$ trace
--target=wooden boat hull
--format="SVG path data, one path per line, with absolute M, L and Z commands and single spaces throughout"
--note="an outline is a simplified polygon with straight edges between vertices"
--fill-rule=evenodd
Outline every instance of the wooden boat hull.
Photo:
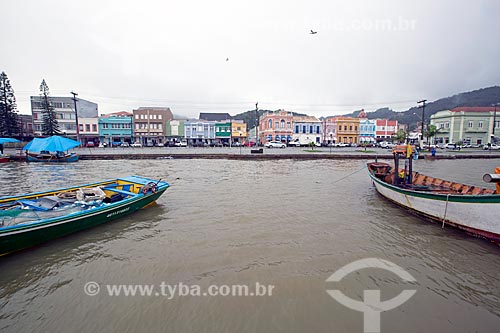
M 52 162 L 56 163 L 63 162 L 74 162 L 78 161 L 78 155 L 74 154 L 75 153 L 63 157 L 57 158 L 53 156 L 42 156 L 38 154 L 28 153 L 27 154 L 27 161 L 30 162 Z
M 486 195 L 467 195 L 439 194 L 409 190 L 389 184 L 378 178 L 369 171 L 370 176 L 377 191 L 383 196 L 391 201 L 416 213 L 441 223 L 462 229 L 474 235 L 485 238 L 500 244 L 500 225 L 499 221 L 500 211 L 500 195 L 496 194 Z
M 0 156 L 0 163 L 5 163 L 9 162 L 10 158 L 5 156 Z
M 146 194 L 140 194 L 134 197 L 124 199 L 120 201 L 105 206 L 75 214 L 53 218 L 37 223 L 33 223 L 15 226 L 7 229 L 0 229 L 0 256 L 34 246 L 61 237 L 108 222 L 132 213 L 140 209 L 157 200 L 166 190 L 169 186 L 168 183 L 161 183 L 166 185 L 160 185 L 156 193 L 150 192 Z

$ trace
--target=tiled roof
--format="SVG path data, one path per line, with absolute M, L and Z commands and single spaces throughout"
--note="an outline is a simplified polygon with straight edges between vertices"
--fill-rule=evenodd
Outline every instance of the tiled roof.
M 454 112 L 493 112 L 494 110 L 494 106 L 490 106 L 486 107 L 457 107 L 449 111 Z M 500 106 L 498 106 L 496 111 L 500 111 Z

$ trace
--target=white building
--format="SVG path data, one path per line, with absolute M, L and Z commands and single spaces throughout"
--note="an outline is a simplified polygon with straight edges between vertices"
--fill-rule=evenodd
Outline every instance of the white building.
M 74 108 L 74 102 L 72 97 L 49 97 L 51 104 L 54 109 L 61 134 L 76 139 L 76 116 Z M 33 119 L 33 128 L 34 136 L 42 136 L 43 113 L 40 96 L 30 96 L 31 104 L 31 108 Z M 97 122 L 98 112 L 98 105 L 95 103 L 81 99 L 77 99 L 77 107 L 78 119 L 83 118 L 96 118 Z

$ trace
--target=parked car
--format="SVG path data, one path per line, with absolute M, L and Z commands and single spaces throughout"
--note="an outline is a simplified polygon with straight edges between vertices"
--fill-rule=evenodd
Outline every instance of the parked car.
M 483 146 L 484 151 L 485 150 L 490 150 L 488 149 L 495 150 L 499 150 L 500 148 L 500 146 L 496 144 L 491 144 L 491 146 L 490 146 L 486 144 L 486 145 Z
M 240 147 L 241 145 L 241 143 L 239 142 L 235 142 L 231 145 L 234 147 Z
M 133 143 L 129 146 L 134 147 L 142 147 L 142 144 L 138 142 L 134 142 L 136 143 Z
M 300 143 L 299 139 L 295 139 L 295 140 L 288 142 L 288 146 L 300 147 L 301 144 Z
M 277 141 L 268 141 L 270 142 L 266 142 L 264 146 L 268 148 L 285 148 L 286 146 L 283 142 Z
M 175 142 L 174 146 L 175 145 L 177 147 L 187 147 L 187 143 L 186 141 L 183 141 L 179 142 Z
M 255 146 L 255 142 L 251 141 L 245 141 L 243 144 L 243 146 L 249 147 L 253 147 Z
M 444 148 L 449 149 L 457 149 L 458 147 L 459 146 L 455 143 L 448 143 L 444 145 Z
M 95 147 L 95 143 L 92 141 L 88 141 L 86 146 L 89 147 Z
M 121 147 L 130 147 L 130 144 L 127 142 L 123 142 L 121 145 Z
M 380 143 L 380 147 L 386 149 L 390 149 L 394 148 L 395 144 L 391 142 L 385 142 L 385 141 Z

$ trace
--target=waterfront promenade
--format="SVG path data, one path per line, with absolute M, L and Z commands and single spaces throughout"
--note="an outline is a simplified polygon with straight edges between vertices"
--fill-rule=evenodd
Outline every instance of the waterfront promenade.
M 81 160 L 135 159 L 165 159 L 169 158 L 184 159 L 193 159 L 197 158 L 210 159 L 300 159 L 304 160 L 315 159 L 367 159 L 372 160 L 376 158 L 383 159 L 392 159 L 391 150 L 379 148 L 367 148 L 365 152 L 363 147 L 351 147 L 339 148 L 319 147 L 312 149 L 304 147 L 288 147 L 284 149 L 272 148 L 262 148 L 263 153 L 251 153 L 255 148 L 243 147 L 223 147 L 219 148 L 205 147 L 142 147 L 138 148 L 126 147 L 127 148 L 118 147 L 114 148 L 78 148 L 74 150 L 79 155 Z M 489 151 L 478 149 L 471 149 L 455 150 L 439 149 L 434 159 L 481 159 L 500 158 L 500 151 Z M 25 160 L 25 156 L 18 150 L 8 149 L 4 153 L 11 155 L 12 160 L 19 161 Z M 430 156 L 430 151 L 420 152 L 420 159 Z

